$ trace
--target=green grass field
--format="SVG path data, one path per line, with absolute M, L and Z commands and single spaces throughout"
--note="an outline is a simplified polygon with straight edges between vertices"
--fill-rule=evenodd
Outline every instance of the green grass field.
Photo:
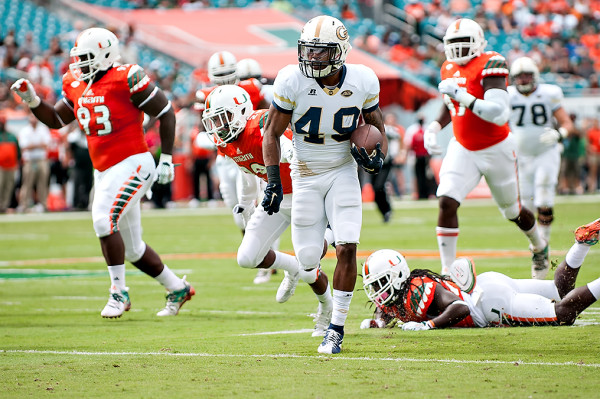
M 372 314 L 359 278 L 346 327 L 342 354 L 324 357 L 315 350 L 322 339 L 310 337 L 313 325 L 310 314 L 316 312 L 317 302 L 308 286 L 300 284 L 294 296 L 285 304 L 275 302 L 275 292 L 283 276 L 281 272 L 264 285 L 253 285 L 254 270 L 239 269 L 234 255 L 241 238 L 225 208 L 143 212 L 144 238 L 177 274 L 186 275 L 198 293 L 175 318 L 158 318 L 154 314 L 164 306 L 164 289 L 156 282 L 127 264 L 132 309 L 118 320 L 101 319 L 100 312 L 108 297 L 108 276 L 88 214 L 0 215 L 0 398 L 47 397 L 215 398 L 228 397 L 284 398 L 369 397 L 454 398 L 535 398 L 596 397 L 600 383 L 600 302 L 584 312 L 573 327 L 455 329 L 409 332 L 398 329 L 359 330 L 360 321 Z M 526 239 L 512 223 L 505 221 L 491 200 L 467 201 L 459 212 L 461 227 L 458 253 L 474 253 L 478 272 L 497 270 L 515 278 L 527 278 L 531 272 Z M 431 202 L 397 202 L 392 222 L 384 225 L 379 214 L 369 205 L 365 207 L 359 263 L 365 260 L 364 254 L 386 247 L 404 252 L 411 267 L 439 269 L 435 231 L 438 204 Z M 552 234 L 551 259 L 560 261 L 573 242 L 573 229 L 600 216 L 600 197 L 565 197 L 558 200 Z M 600 277 L 600 245 L 591 250 L 579 275 L 578 286 Z M 331 248 L 322 268 L 331 278 L 335 264 Z M 289 230 L 282 238 L 281 250 L 292 252 Z

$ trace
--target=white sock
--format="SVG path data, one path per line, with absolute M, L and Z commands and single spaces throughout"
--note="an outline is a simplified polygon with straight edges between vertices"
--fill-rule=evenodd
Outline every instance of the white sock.
M 125 279 L 125 264 L 120 265 L 114 265 L 108 266 L 108 270 L 111 282 L 111 288 L 117 290 L 126 290 Z
M 315 294 L 319 302 L 323 304 L 332 304 L 332 295 L 331 293 L 329 283 L 324 293 L 322 294 Z
M 459 228 L 452 228 L 440 227 L 436 227 L 436 232 L 442 267 L 442 273 L 448 270 L 450 265 L 453 263 L 456 258 L 456 253 L 457 243 L 459 232 Z
M 551 232 L 551 225 L 545 225 L 540 223 L 539 225 L 538 223 L 538 228 L 543 239 L 549 244 Z
M 591 246 L 580 243 L 575 242 L 569 250 L 565 258 L 567 265 L 572 268 L 578 268 L 582 265 L 587 254 Z
M 600 278 L 599 278 L 587 284 L 587 286 L 590 291 L 594 297 L 598 300 L 600 297 Z
M 299 272 L 299 266 L 296 257 L 288 254 L 277 251 L 275 252 L 276 257 L 273 264 L 269 269 L 281 269 L 287 271 L 293 275 Z
M 182 290 L 185 286 L 183 280 L 175 275 L 165 264 L 164 269 L 159 275 L 154 278 L 159 282 L 169 291 L 175 291 Z
M 534 222 L 534 226 L 528 231 L 523 231 L 528 238 L 535 252 L 538 252 L 543 250 L 547 244 L 547 242 L 542 236 L 538 227 L 537 222 Z
M 352 300 L 353 292 L 349 292 L 333 289 L 333 309 L 331 323 L 338 326 L 344 326 L 348 313 L 351 300 Z

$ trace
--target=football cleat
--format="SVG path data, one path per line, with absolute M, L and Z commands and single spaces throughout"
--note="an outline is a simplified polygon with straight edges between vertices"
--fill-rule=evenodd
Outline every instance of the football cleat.
M 271 270 L 267 269 L 258 269 L 256 276 L 253 281 L 254 284 L 262 284 L 267 282 L 270 281 L 271 277 Z
M 111 288 L 110 293 L 109 299 L 105 307 L 101 312 L 101 316 L 105 318 L 119 318 L 125 311 L 129 311 L 131 307 L 131 302 L 128 293 L 128 287 L 123 290 L 115 289 Z
M 318 308 L 317 314 L 313 320 L 315 322 L 315 326 L 311 336 L 315 337 L 319 336 L 323 337 L 326 332 L 331 320 L 333 303 L 321 303 L 320 301 Z
M 300 276 L 299 272 L 297 272 L 293 275 L 286 271 L 284 273 L 285 275 L 277 291 L 276 297 L 276 301 L 280 303 L 286 302 L 294 293 Z
M 594 245 L 598 243 L 600 234 L 600 219 L 596 219 L 596 220 L 592 222 L 582 226 L 578 227 L 575 232 L 575 237 L 577 242 L 588 245 Z
M 453 282 L 464 292 L 470 294 L 472 293 L 476 283 L 476 275 L 475 264 L 471 259 L 467 258 L 458 258 L 450 265 L 449 270 L 449 274 Z
M 157 313 L 157 316 L 176 316 L 179 312 L 184 303 L 191 299 L 195 292 L 194 288 L 186 281 L 186 275 L 182 279 L 185 285 L 183 289 L 169 292 L 166 296 L 167 301 L 165 308 Z
M 341 352 L 343 339 L 344 334 L 338 332 L 331 328 L 328 328 L 325 334 L 324 338 L 322 342 L 318 348 L 318 352 L 324 354 L 336 354 Z
M 549 269 L 549 247 L 547 244 L 542 251 L 536 252 L 530 247 L 530 249 L 532 252 L 532 278 L 542 280 L 547 276 Z

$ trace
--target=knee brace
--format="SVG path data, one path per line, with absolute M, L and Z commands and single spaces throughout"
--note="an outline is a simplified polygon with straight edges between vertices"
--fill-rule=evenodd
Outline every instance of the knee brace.
M 518 203 L 514 203 L 506 206 L 502 205 L 499 205 L 499 208 L 504 217 L 509 220 L 513 221 L 519 217 L 520 213 L 520 208 Z
M 99 217 L 95 217 L 93 220 L 93 227 L 97 237 L 104 237 L 109 235 L 119 230 L 115 223 L 111 231 L 111 224 L 108 215 L 103 214 Z
M 257 259 L 257 252 L 247 250 L 246 248 L 240 247 L 237 254 L 237 261 L 239 266 L 243 268 L 255 268 L 263 259 Z
M 553 216 L 553 208 L 547 207 L 542 207 L 538 208 L 538 220 L 541 225 L 550 225 L 552 222 L 554 217 Z
M 299 250 L 296 256 L 301 267 L 301 269 L 308 270 L 312 269 L 317 268 L 320 262 L 321 256 L 323 251 L 323 247 L 317 247 L 314 246 L 310 247 L 306 247 Z
M 141 241 L 139 243 L 135 243 L 132 245 L 125 245 L 125 259 L 132 263 L 136 262 L 141 259 L 145 252 L 146 246 L 145 242 Z
M 313 269 L 307 270 L 300 269 L 299 273 L 300 275 L 300 279 L 306 283 L 308 284 L 312 284 L 316 282 L 320 274 L 320 266 L 318 267 Z

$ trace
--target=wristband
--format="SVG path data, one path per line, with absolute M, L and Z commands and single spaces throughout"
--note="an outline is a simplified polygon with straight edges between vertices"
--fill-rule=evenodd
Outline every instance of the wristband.
M 568 130 L 567 129 L 563 127 L 559 127 L 557 130 L 559 133 L 559 140 L 557 141 L 562 142 L 566 137 L 567 139 L 568 134 Z
M 277 165 L 268 165 L 270 166 L 266 166 L 267 173 L 268 183 L 279 184 L 281 184 L 280 173 L 279 166 Z
M 160 157 L 159 158 L 159 163 L 167 162 L 168 163 L 172 163 L 172 155 L 170 154 L 161 153 Z
M 435 327 L 435 323 L 431 320 L 426 321 L 425 323 L 429 328 L 430 329 L 434 329 Z
M 28 103 L 26 104 L 28 105 L 30 109 L 36 108 L 40 105 L 41 101 L 40 97 L 36 95 L 35 98 Z

